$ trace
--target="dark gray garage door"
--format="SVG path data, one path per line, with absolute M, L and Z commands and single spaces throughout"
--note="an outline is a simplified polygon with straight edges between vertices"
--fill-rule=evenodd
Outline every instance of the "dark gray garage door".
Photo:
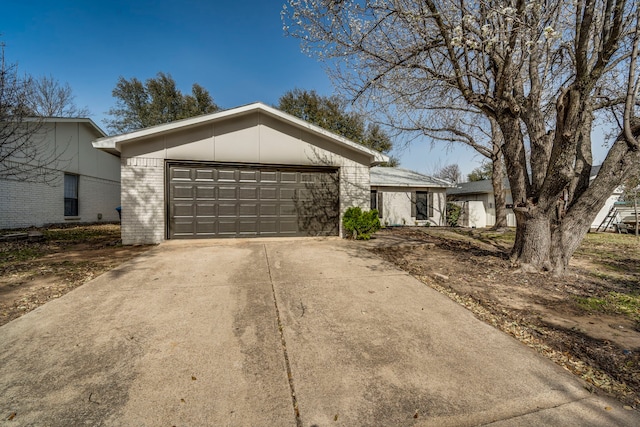
M 300 169 L 214 165 L 180 165 L 170 164 L 168 168 L 169 223 L 168 238 L 254 237 L 263 236 L 297 236 L 338 235 L 339 197 L 338 171 L 322 168 Z

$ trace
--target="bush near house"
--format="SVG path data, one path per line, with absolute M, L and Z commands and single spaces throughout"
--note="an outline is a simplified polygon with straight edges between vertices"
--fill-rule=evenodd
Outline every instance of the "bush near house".
M 458 222 L 461 214 L 461 207 L 454 203 L 449 202 L 447 205 L 446 210 L 447 224 L 452 227 L 458 226 Z
M 373 209 L 369 211 L 364 211 L 359 207 L 350 207 L 345 211 L 342 222 L 344 228 L 347 234 L 347 237 L 359 240 L 369 240 L 372 233 L 373 233 L 381 228 L 377 210 Z

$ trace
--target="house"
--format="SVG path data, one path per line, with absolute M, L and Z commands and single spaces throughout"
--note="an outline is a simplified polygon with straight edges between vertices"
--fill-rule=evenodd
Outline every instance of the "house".
M 120 204 L 120 160 L 117 153 L 109 153 L 94 149 L 90 142 L 106 135 L 92 120 L 85 118 L 46 118 L 34 120 L 38 127 L 37 132 L 30 137 L 31 144 L 37 144 L 37 154 L 53 161 L 46 163 L 47 168 L 40 171 L 40 176 L 47 176 L 46 180 L 23 179 L 19 176 L 9 179 L 0 172 L 0 229 L 19 228 L 57 223 L 90 223 L 104 221 L 118 221 L 119 217 L 116 209 Z M 4 171 L 13 166 L 20 170 L 30 163 L 14 156 L 6 160 L 3 165 Z
M 456 202 L 462 206 L 462 212 L 460 225 L 468 227 L 474 227 L 478 228 L 487 227 L 492 227 L 495 223 L 495 207 L 494 194 L 491 180 L 483 180 L 474 182 L 460 183 L 457 187 L 448 189 L 447 194 L 449 200 Z M 621 198 L 623 191 L 619 186 L 609 197 L 592 222 L 591 228 L 598 228 L 606 217 L 612 206 Z M 507 217 L 507 225 L 510 227 L 516 227 L 516 222 L 515 215 L 512 210 L 513 202 L 509 182 L 506 178 L 503 183 Z M 601 166 L 593 166 L 591 170 L 591 179 L 595 178 Z
M 370 186 L 369 167 L 389 160 L 384 155 L 261 103 L 255 103 L 228 110 L 165 124 L 121 135 L 97 139 L 93 147 L 121 156 L 122 239 L 124 244 L 158 243 L 168 239 L 276 236 L 341 235 L 341 215 L 350 205 L 368 208 Z
M 494 225 L 496 219 L 494 193 L 491 180 L 482 180 L 463 183 L 458 184 L 456 187 L 447 189 L 447 196 L 449 200 L 458 203 L 462 208 L 461 216 L 458 223 L 460 226 L 479 228 L 490 227 Z M 506 207 L 507 226 L 512 227 L 516 227 L 516 219 L 512 209 L 513 203 L 510 187 L 508 180 L 504 178 L 503 185 L 503 189 Z
M 374 167 L 370 169 L 371 191 L 371 208 L 379 210 L 379 216 L 382 224 L 390 226 L 403 225 L 445 225 L 446 197 L 446 189 L 453 186 L 450 182 L 418 173 L 407 169 L 383 167 Z

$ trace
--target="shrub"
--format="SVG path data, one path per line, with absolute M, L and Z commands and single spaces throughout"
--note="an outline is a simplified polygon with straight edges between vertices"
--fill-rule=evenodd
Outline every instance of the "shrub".
M 372 233 L 373 233 L 381 228 L 377 210 L 373 209 L 369 211 L 364 211 L 359 207 L 350 207 L 344 212 L 342 223 L 348 237 L 359 240 L 366 240 L 370 239 Z
M 447 224 L 452 227 L 458 226 L 458 221 L 460 217 L 462 208 L 458 205 L 454 203 L 448 202 L 446 210 Z

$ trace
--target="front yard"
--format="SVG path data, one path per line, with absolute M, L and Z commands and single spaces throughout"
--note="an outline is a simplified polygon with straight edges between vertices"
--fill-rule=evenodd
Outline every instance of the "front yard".
M 52 299 L 57 298 L 99 275 L 148 250 L 150 246 L 124 247 L 120 244 L 120 226 L 112 224 L 58 228 L 54 227 L 37 230 L 43 232 L 44 240 L 40 242 L 16 241 L 0 241 L 0 326 L 34 309 Z
M 601 233 L 588 235 L 573 259 L 569 274 L 560 280 L 545 274 L 522 273 L 510 265 L 508 253 L 515 234 L 511 231 L 498 233 L 487 230 L 416 227 L 383 229 L 371 243 L 371 250 L 468 308 L 480 319 L 501 329 L 583 378 L 592 386 L 613 395 L 634 407 L 640 406 L 640 241 L 635 236 Z

